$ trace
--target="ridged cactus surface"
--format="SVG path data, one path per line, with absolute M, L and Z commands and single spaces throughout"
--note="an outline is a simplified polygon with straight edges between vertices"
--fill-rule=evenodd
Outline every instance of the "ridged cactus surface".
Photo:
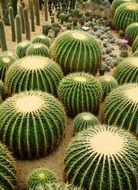
M 67 180 L 77 186 L 81 186 L 84 190 L 134 190 L 138 189 L 137 177 L 138 175 L 138 143 L 134 137 L 128 132 L 122 129 L 119 129 L 114 126 L 96 126 L 78 134 L 71 142 L 67 150 L 64 162 L 65 168 L 65 176 Z
M 24 42 L 20 42 L 16 47 L 16 51 L 15 49 L 17 55 L 18 55 L 19 58 L 22 58 L 26 56 L 26 52 L 28 47 L 31 45 L 30 41 L 22 41 Z
M 49 52 L 48 47 L 41 43 L 36 43 L 32 44 L 28 47 L 26 52 L 26 56 L 34 56 L 32 55 L 36 56 L 40 56 L 47 57 L 49 56 Z
M 47 189 L 50 190 L 81 190 L 81 188 L 80 187 L 76 187 L 72 185 L 67 183 L 66 184 L 62 183 L 64 184 L 60 183 L 50 183 L 52 184 L 47 184 Z M 36 190 L 41 190 L 41 188 L 40 186 L 39 189 Z
M 114 14 L 114 20 L 116 28 L 119 29 L 125 30 L 127 27 L 129 25 L 135 22 L 138 22 L 138 3 L 123 3 L 123 4 L 119 6 L 116 10 Z
M 8 146 L 9 146 L 12 151 L 16 157 L 23 159 L 28 159 L 39 158 L 40 156 L 47 155 L 47 153 L 52 151 L 59 143 L 61 139 L 65 125 L 65 113 L 63 107 L 59 101 L 53 96 L 47 93 L 39 91 L 28 91 L 13 95 L 0 105 L 0 140 Z
M 4 84 L 2 80 L 0 80 L 0 98 L 1 102 L 3 97 L 4 99 Z
M 45 168 L 37 168 L 33 170 L 28 177 L 27 183 L 28 189 L 29 190 L 45 189 L 48 190 L 48 185 L 52 184 L 51 185 L 53 184 L 51 183 L 56 183 L 57 181 L 55 174 L 50 170 L 49 170 Z
M 127 38 L 130 44 L 132 44 L 136 37 L 137 37 L 138 33 L 138 22 L 134 23 L 133 23 L 128 26 L 125 31 L 125 35 Z
M 74 132 L 77 133 L 81 131 L 85 130 L 92 127 L 96 125 L 99 125 L 100 123 L 97 117 L 91 113 L 89 112 L 85 112 L 78 114 L 74 119 Z
M 51 39 L 48 37 L 44 35 L 38 35 L 40 36 L 36 36 L 32 41 L 32 43 L 41 43 L 47 46 L 48 47 L 50 47 L 51 43 Z
M 96 39 L 89 34 L 85 32 L 71 30 L 73 31 L 68 31 L 64 32 L 58 36 L 52 44 L 50 48 L 50 54 L 51 58 L 55 60 L 62 68 L 65 74 L 72 72 L 79 71 L 84 71 L 96 74 L 97 70 L 98 70 L 101 63 L 101 55 L 102 55 L 100 46 Z
M 119 84 L 130 83 L 138 83 L 138 57 L 131 57 L 127 58 L 120 62 L 114 71 L 113 76 L 114 74 L 115 79 L 117 80 Z
M 5 146 L 0 143 L 0 189 L 3 190 L 15 190 L 16 184 L 16 177 L 15 162 L 13 157 L 9 151 Z
M 46 57 L 38 56 L 30 56 L 20 59 L 15 62 L 13 66 L 11 66 L 7 72 L 5 80 L 5 89 L 7 94 L 17 93 L 21 91 L 30 90 L 39 90 L 55 94 L 57 93 L 57 87 L 59 82 L 63 77 L 63 73 L 59 65 L 57 64 L 52 60 Z
M 136 135 L 138 135 L 138 84 L 134 83 L 132 84 L 125 84 L 113 90 L 105 100 L 104 109 L 104 121 L 109 124 L 113 124 L 118 126 L 119 127 L 127 129 L 127 130 L 132 132 Z
M 69 115 L 74 116 L 82 112 L 91 112 L 95 114 L 97 114 L 102 93 L 102 89 L 100 84 L 99 82 L 94 76 L 87 73 L 81 72 L 77 72 L 68 75 L 61 80 L 58 87 L 58 96 L 59 98 L 63 103 L 67 110 L 69 114 Z
M 137 36 L 134 41 L 132 45 L 132 52 L 136 52 L 134 51 L 138 50 L 138 36 Z

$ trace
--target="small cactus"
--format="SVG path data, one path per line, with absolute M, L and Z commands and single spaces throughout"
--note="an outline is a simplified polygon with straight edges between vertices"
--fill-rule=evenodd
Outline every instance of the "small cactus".
M 41 43 L 36 43 L 32 44 L 28 47 L 26 52 L 26 56 L 30 56 L 34 55 L 35 56 L 39 56 L 48 57 L 49 56 L 49 52 L 48 47 Z
M 5 92 L 9 95 L 23 91 L 30 90 L 39 90 L 55 94 L 57 93 L 57 87 L 59 83 L 59 81 L 63 78 L 63 74 L 61 69 L 58 64 L 48 58 L 39 56 L 27 56 L 27 57 L 17 60 L 9 69 L 6 74 L 5 83 Z
M 22 58 L 26 56 L 26 52 L 28 48 L 31 44 L 30 41 L 22 41 L 24 42 L 20 42 L 16 47 L 16 51 L 15 49 L 17 55 L 18 55 L 19 58 Z
M 66 179 L 72 184 L 79 186 L 87 190 L 122 190 L 134 190 L 138 189 L 137 177 L 138 165 L 138 143 L 134 136 L 128 132 L 122 129 L 118 129 L 117 127 L 113 126 L 108 126 L 102 125 L 104 126 L 96 126 L 80 133 L 71 141 L 67 150 L 64 162 L 65 168 L 64 170 Z
M 5 34 L 4 22 L 1 20 L 0 21 L 0 45 L 2 49 L 2 51 L 7 51 L 7 46 Z
M 133 23 L 128 26 L 125 31 L 125 35 L 128 40 L 129 44 L 132 44 L 136 37 L 137 37 L 138 33 L 138 22 L 134 23 Z
M 132 50 L 133 54 L 137 49 L 138 51 L 138 36 L 137 36 L 134 41 L 132 45 Z
M 40 36 L 36 36 L 32 41 L 32 43 L 41 43 L 47 46 L 48 47 L 50 47 L 51 43 L 51 39 L 48 37 L 44 35 L 38 35 Z
M 74 119 L 74 132 L 77 133 L 81 131 L 85 130 L 92 127 L 96 125 L 99 125 L 100 123 L 97 117 L 91 113 L 89 112 L 85 112 L 78 114 Z
M 0 109 L 0 140 L 8 146 L 12 151 L 16 157 L 23 159 L 31 159 L 46 155 L 54 149 L 60 143 L 63 132 L 65 125 L 65 112 L 63 107 L 59 101 L 53 96 L 47 93 L 40 91 L 27 91 L 16 94 L 9 98 L 1 104 Z
M 113 76 L 114 74 L 115 79 L 117 80 L 119 84 L 130 83 L 138 83 L 138 58 L 136 57 L 129 57 L 120 62 L 114 71 Z
M 101 100 L 102 91 L 101 86 L 98 80 L 93 76 L 87 73 L 76 72 L 78 73 L 73 73 L 68 75 L 61 80 L 58 87 L 58 96 L 59 98 L 63 103 L 67 110 L 69 114 L 69 115 L 74 116 L 82 112 L 91 112 L 95 114 L 97 114 L 99 108 L 100 98 Z
M 134 83 L 134 84 L 129 83 L 131 84 L 125 84 L 121 86 L 114 89 L 105 100 L 104 107 L 104 122 L 110 124 L 116 125 L 119 127 L 127 129 L 127 130 L 132 132 L 136 135 L 138 135 L 138 114 L 137 116 L 138 110 L 138 95 L 137 97 L 138 91 L 138 84 Z

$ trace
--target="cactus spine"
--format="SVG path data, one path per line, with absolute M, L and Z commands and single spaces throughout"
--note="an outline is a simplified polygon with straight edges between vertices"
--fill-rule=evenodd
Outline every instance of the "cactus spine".
M 22 37 L 21 24 L 21 17 L 18 15 L 16 15 L 16 39 L 17 43 L 18 43 L 22 41 Z
M 33 33 L 35 31 L 35 27 L 34 14 L 34 10 L 33 1 L 31 0 L 30 3 L 30 13 L 31 25 L 31 29 Z
M 7 51 L 7 46 L 5 34 L 4 23 L 1 19 L 0 22 L 0 43 L 2 50 L 3 51 Z
M 36 25 L 40 26 L 40 18 L 39 5 L 39 0 L 35 0 L 35 7 L 36 21 Z
M 14 41 L 15 43 L 16 39 L 15 26 L 14 15 L 13 8 L 11 7 L 9 7 L 9 15 L 11 28 L 12 36 L 12 41 Z
M 30 26 L 29 18 L 27 9 L 25 7 L 23 11 L 24 11 L 24 17 L 25 27 L 26 39 L 29 40 L 30 40 L 31 37 Z

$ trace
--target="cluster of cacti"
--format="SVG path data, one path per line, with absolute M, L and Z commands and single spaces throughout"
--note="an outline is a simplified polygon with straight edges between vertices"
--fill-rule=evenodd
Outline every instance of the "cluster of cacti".
M 105 100 L 104 107 L 104 121 L 109 124 L 113 124 L 118 126 L 119 127 L 127 129 L 127 130 L 132 132 L 136 135 L 138 135 L 138 95 L 137 97 L 138 91 L 138 84 L 136 83 L 131 83 L 129 84 L 125 84 L 115 89 L 109 94 Z
M 48 47 L 41 43 L 36 43 L 32 44 L 28 47 L 26 52 L 26 56 L 34 56 L 32 55 L 36 56 L 40 56 L 47 57 L 49 56 L 49 52 Z
M 59 82 L 63 77 L 64 76 L 62 71 L 59 65 L 57 64 L 52 60 L 48 58 L 40 56 L 27 56 L 27 57 L 20 59 L 17 60 L 9 69 L 6 74 L 5 83 L 5 88 L 6 94 L 10 95 L 16 93 L 27 90 L 39 90 L 55 94 L 57 93 L 57 87 Z
M 5 75 L 9 67 L 14 63 L 16 59 L 14 55 L 13 57 L 12 53 L 11 55 L 7 52 L 2 52 L 0 55 L 0 78 L 3 82 L 5 79 Z
M 24 42 L 20 42 L 16 47 L 15 51 L 19 58 L 22 58 L 26 56 L 26 52 L 28 48 L 31 44 L 31 42 L 29 41 L 22 41 Z
M 86 190 L 122 190 L 120 189 L 129 190 L 134 190 L 138 189 L 137 177 L 138 167 L 138 143 L 136 139 L 128 132 L 122 129 L 118 129 L 117 127 L 113 126 L 107 126 L 96 126 L 80 133 L 73 139 L 68 148 L 66 154 L 64 162 L 65 168 L 65 176 L 68 181 L 76 185 L 80 186 Z
M 134 41 L 132 45 L 132 50 L 133 54 L 137 49 L 138 51 L 138 36 L 137 36 Z
M 4 22 L 1 20 L 0 21 L 0 45 L 2 49 L 2 51 L 7 51 L 7 46 L 5 34 Z
M 52 185 L 52 183 L 56 183 L 57 181 L 57 179 L 55 175 L 52 171 L 45 168 L 36 168 L 38 169 L 34 169 L 30 174 L 28 177 L 27 183 L 28 189 L 29 190 L 36 190 L 40 188 L 41 189 L 47 189 L 48 185 Z
M 102 87 L 102 99 L 104 100 L 107 95 L 115 88 L 119 85 L 118 84 L 117 80 L 113 77 L 108 75 L 104 75 L 104 76 L 99 77 L 99 81 Z
M 63 132 L 65 125 L 65 112 L 60 102 L 53 96 L 47 93 L 40 91 L 28 91 L 13 95 L 0 105 L 0 140 L 8 146 L 9 146 L 12 151 L 16 157 L 23 159 L 27 159 L 38 158 L 41 156 L 46 155 L 54 149 L 60 142 Z
M 114 71 L 113 76 L 114 74 L 115 79 L 117 80 L 119 84 L 128 83 L 138 83 L 138 57 L 129 57 L 120 62 Z
M 79 114 L 74 118 L 74 132 L 77 133 L 81 131 L 85 130 L 92 127 L 96 125 L 99 125 L 100 123 L 97 117 L 91 113 L 89 112 L 83 112 Z
M 101 63 L 101 49 L 98 43 L 95 39 L 94 37 L 87 33 L 82 31 L 77 31 L 71 30 L 73 31 L 68 31 L 64 32 L 58 36 L 51 46 L 50 50 L 50 54 L 51 58 L 55 60 L 62 68 L 65 74 L 70 73 L 68 72 L 83 71 L 89 72 L 95 74 L 96 74 L 97 70 L 98 70 Z
M 48 37 L 44 35 L 38 35 L 40 36 L 36 36 L 32 41 L 32 43 L 41 43 L 47 46 L 48 47 L 50 47 L 51 43 L 51 39 Z
M 15 163 L 14 159 L 9 151 L 5 146 L 0 143 L 0 189 L 3 190 L 15 190 L 16 184 L 16 176 Z
M 101 97 L 102 93 L 102 89 L 100 84 L 98 80 L 93 76 L 87 73 L 80 72 L 76 72 L 68 75 L 61 80 L 58 87 L 58 96 L 59 98 L 63 103 L 67 110 L 69 114 L 69 115 L 74 116 L 82 112 L 91 112 L 95 114 L 97 114 L 99 107 Z
M 138 22 L 134 23 L 133 23 L 128 26 L 125 31 L 125 36 L 126 36 L 129 43 L 132 44 L 136 37 L 137 37 L 138 33 Z
M 136 3 L 124 3 L 120 5 L 116 10 L 114 14 L 114 20 L 116 28 L 119 29 L 125 30 L 127 27 L 129 25 L 135 22 L 138 22 L 138 4 Z

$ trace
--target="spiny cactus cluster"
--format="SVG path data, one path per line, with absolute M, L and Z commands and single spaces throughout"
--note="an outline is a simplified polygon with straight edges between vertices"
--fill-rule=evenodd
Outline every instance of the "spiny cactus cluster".
M 127 38 L 130 44 L 132 44 L 136 37 L 137 37 L 138 33 L 138 22 L 134 23 L 133 23 L 128 26 L 125 31 L 125 35 Z
M 78 114 L 74 119 L 74 132 L 77 133 L 81 131 L 85 130 L 92 127 L 96 125 L 99 125 L 100 123 L 97 117 L 91 113 L 89 112 L 85 112 Z
M 137 36 L 134 41 L 132 45 L 132 50 L 133 54 L 137 49 L 138 51 L 138 36 Z
M 114 71 L 113 76 L 114 74 L 115 79 L 117 80 L 119 84 L 128 83 L 138 83 L 138 57 L 130 57 L 128 58 L 127 58 L 120 62 L 119 64 Z
M 39 56 L 29 56 L 24 58 L 23 58 L 16 61 L 9 69 L 6 74 L 5 83 L 5 89 L 7 94 L 17 93 L 21 91 L 30 90 L 39 90 L 55 94 L 57 93 L 57 87 L 59 82 L 63 77 L 63 73 L 59 65 L 57 64 L 53 61 L 48 58 Z
M 1 104 L 0 109 L 0 140 L 8 146 L 9 146 L 12 151 L 16 157 L 18 157 L 22 159 L 26 159 L 39 158 L 40 156 L 47 155 L 47 153 L 53 150 L 59 143 L 61 139 L 65 125 L 65 113 L 63 107 L 59 101 L 53 96 L 47 93 L 39 91 L 27 91 L 15 95 L 11 97 Z
M 123 3 L 123 4 L 119 6 L 116 10 L 114 14 L 114 20 L 116 28 L 119 29 L 125 30 L 127 27 L 129 25 L 135 22 L 138 22 L 138 4 L 136 3 Z
M 113 126 L 96 126 L 80 133 L 73 139 L 68 148 L 66 154 L 64 162 L 65 168 L 65 176 L 68 181 L 76 185 L 80 186 L 86 190 L 122 190 L 120 189 L 129 190 L 134 190 L 138 189 L 137 177 L 138 167 L 138 143 L 136 139 L 128 132 L 122 129 L 118 129 L 117 127 Z
M 35 56 L 39 56 L 48 57 L 49 56 L 49 52 L 48 47 L 41 43 L 36 43 L 32 44 L 28 47 L 26 52 L 26 56 L 30 56 L 34 55 Z
M 15 162 L 13 157 L 9 151 L 5 146 L 0 143 L 0 189 L 3 190 L 15 190 L 16 184 L 16 177 Z
M 138 93 L 138 84 L 136 83 L 132 83 L 134 84 L 125 84 L 113 90 L 107 97 L 105 101 L 104 108 L 104 121 L 109 124 L 113 124 L 118 126 L 119 127 L 127 129 L 127 130 L 132 132 L 136 135 L 138 135 Z
M 28 48 L 31 44 L 29 41 L 22 41 L 24 42 L 20 42 L 16 47 L 16 51 L 15 49 L 17 55 L 18 55 L 19 58 L 22 58 L 26 56 L 26 52 Z
M 50 54 L 51 58 L 55 60 L 62 68 L 65 74 L 76 71 L 86 71 L 95 74 L 99 68 L 99 66 L 101 63 L 101 49 L 97 41 L 89 34 L 81 31 L 77 31 L 71 30 L 73 31 L 68 31 L 64 32 L 58 36 L 51 46 L 50 50 Z
M 28 190 L 36 190 L 40 188 L 41 189 L 47 189 L 48 185 L 52 184 L 51 185 L 53 184 L 51 183 L 56 183 L 57 181 L 55 174 L 50 170 L 49 170 L 45 168 L 36 168 L 38 169 L 34 169 L 30 174 L 28 177 L 27 182 Z
M 38 35 L 40 36 L 36 36 L 32 41 L 32 43 L 41 43 L 47 46 L 48 47 L 50 47 L 51 43 L 51 39 L 48 37 L 44 35 Z
M 58 96 L 59 98 L 63 103 L 67 110 L 69 114 L 69 115 L 74 116 L 82 112 L 89 112 L 97 114 L 102 93 L 102 89 L 100 84 L 98 80 L 93 76 L 87 73 L 80 72 L 76 72 L 68 75 L 61 80 L 58 87 Z

